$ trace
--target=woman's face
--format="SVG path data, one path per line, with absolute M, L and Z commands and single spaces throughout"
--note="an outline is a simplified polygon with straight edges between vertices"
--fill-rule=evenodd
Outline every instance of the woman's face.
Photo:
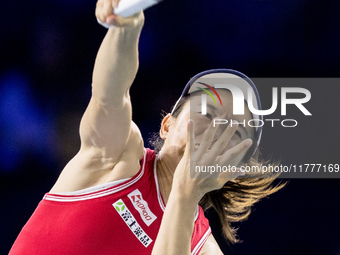
M 242 141 L 248 138 L 254 139 L 255 135 L 255 131 L 253 127 L 249 127 L 247 123 L 252 117 L 252 116 L 245 102 L 245 115 L 233 115 L 233 100 L 232 95 L 229 91 L 222 89 L 218 89 L 218 92 L 221 98 L 222 106 L 218 103 L 216 107 L 213 100 L 207 100 L 207 115 L 201 115 L 201 95 L 206 92 L 196 92 L 190 96 L 190 100 L 187 101 L 183 107 L 181 112 L 177 118 L 171 123 L 164 146 L 167 147 L 171 146 L 171 149 L 176 149 L 177 153 L 181 155 L 183 154 L 186 143 L 187 131 L 187 124 L 190 118 L 194 121 L 195 145 L 198 147 L 205 134 L 206 131 L 214 118 L 220 118 L 228 121 L 228 124 L 215 124 L 216 132 L 212 144 L 219 139 L 221 139 L 221 135 L 232 120 L 245 124 L 239 124 L 238 129 L 232 137 L 223 153 L 227 150 L 233 147 Z M 215 98 L 216 102 L 219 102 L 217 98 Z

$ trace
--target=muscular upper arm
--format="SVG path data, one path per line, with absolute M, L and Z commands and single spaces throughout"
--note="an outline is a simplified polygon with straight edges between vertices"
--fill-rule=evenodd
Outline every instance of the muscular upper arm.
M 98 184 L 115 180 L 131 177 L 139 170 L 139 162 L 143 155 L 143 141 L 139 130 L 135 123 L 131 121 L 131 103 L 126 97 L 123 103 L 100 104 L 93 96 L 82 118 L 80 127 L 81 145 L 81 149 L 73 159 L 67 164 L 50 192 L 54 193 L 67 192 L 86 188 Z
M 123 97 L 105 103 L 101 102 L 93 96 L 92 97 L 81 121 L 80 128 L 81 146 L 81 150 L 91 150 L 93 157 L 96 157 L 110 160 L 117 163 L 123 152 L 127 153 L 127 150 L 136 150 L 131 152 L 140 156 L 142 155 L 143 147 L 143 141 L 139 129 L 132 120 L 132 109 L 128 89 Z
M 223 254 L 216 241 L 212 234 L 210 234 L 210 235 L 203 247 L 200 253 L 200 255 L 223 255 Z

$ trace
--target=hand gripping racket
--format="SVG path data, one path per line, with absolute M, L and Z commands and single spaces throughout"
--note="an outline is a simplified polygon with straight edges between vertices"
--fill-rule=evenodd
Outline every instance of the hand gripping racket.
M 127 17 L 131 16 L 136 13 L 137 13 L 142 10 L 144 10 L 162 1 L 163 0 L 121 0 L 118 5 L 118 7 L 114 9 L 114 14 L 121 16 L 126 18 Z M 97 19 L 98 23 L 107 28 L 109 28 L 108 24 L 102 23 Z

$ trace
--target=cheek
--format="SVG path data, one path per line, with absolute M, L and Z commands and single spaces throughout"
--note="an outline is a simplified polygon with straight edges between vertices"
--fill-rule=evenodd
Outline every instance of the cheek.
M 185 146 L 187 137 L 187 130 L 186 125 L 180 124 L 181 125 L 176 125 L 171 132 L 171 144 L 180 147 Z
M 195 129 L 194 131 L 195 143 L 200 143 L 206 133 L 207 130 L 209 126 L 209 124 L 202 122 L 195 122 Z
M 176 131 L 175 136 L 174 134 L 174 139 L 181 141 L 181 143 L 186 142 L 186 136 L 187 138 L 186 132 L 186 128 L 180 127 L 182 128 L 178 128 Z
M 212 121 L 212 120 L 204 116 L 200 115 L 198 116 L 192 116 L 193 121 L 194 119 L 195 127 L 195 137 L 198 138 L 203 136 L 209 127 Z

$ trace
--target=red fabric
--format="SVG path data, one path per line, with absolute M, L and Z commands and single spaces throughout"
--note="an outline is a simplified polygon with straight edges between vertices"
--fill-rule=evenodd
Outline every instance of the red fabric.
M 131 179 L 115 186 L 80 195 L 66 195 L 46 194 L 27 223 L 23 228 L 12 247 L 9 255 L 48 255 L 59 254 L 75 255 L 94 254 L 98 255 L 115 254 L 151 254 L 160 226 L 162 217 L 164 212 L 162 208 L 162 198 L 158 194 L 154 173 L 155 152 L 146 148 L 139 172 Z M 203 209 L 199 208 L 199 214 L 195 224 L 191 245 L 192 254 L 198 254 L 210 233 L 209 221 L 204 217 Z

